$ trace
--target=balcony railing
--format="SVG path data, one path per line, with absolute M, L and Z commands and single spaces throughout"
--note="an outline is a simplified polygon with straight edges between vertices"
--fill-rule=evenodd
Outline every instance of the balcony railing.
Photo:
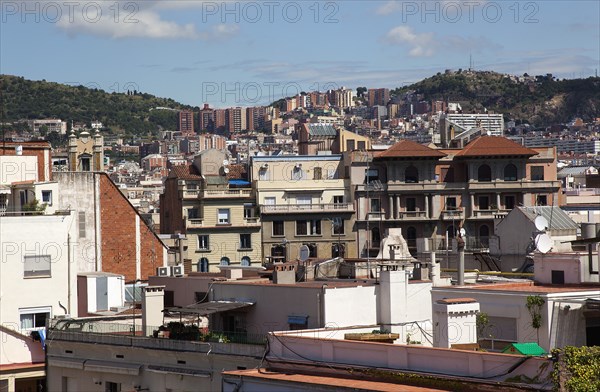
M 182 198 L 185 200 L 196 199 L 199 197 L 200 191 L 198 190 L 183 190 L 182 193 Z
M 189 228 L 199 228 L 203 227 L 203 218 L 188 218 L 186 227 Z
M 330 212 L 353 212 L 353 203 L 334 203 L 332 204 L 297 204 L 275 205 L 261 205 L 261 213 L 265 214 L 274 213 L 307 213 Z
M 250 197 L 252 194 L 252 189 L 229 189 L 227 190 L 206 190 L 202 193 L 204 198 L 213 198 L 234 197 Z
M 523 180 L 519 181 L 502 181 L 480 182 L 472 181 L 467 184 L 467 189 L 472 190 L 505 190 L 522 189 L 526 190 L 537 189 L 560 188 L 561 184 L 560 181 L 544 180 L 539 180 L 535 181 L 531 180 Z
M 454 210 L 443 210 L 441 213 L 441 218 L 444 220 L 460 220 L 464 219 L 464 211 L 461 209 L 456 209 Z
M 493 209 L 477 209 L 473 211 L 473 218 L 483 218 L 487 219 L 502 218 L 507 215 L 510 211 L 511 210 Z
M 400 211 L 398 215 L 398 219 L 408 220 L 413 219 L 426 219 L 427 215 L 426 211 Z

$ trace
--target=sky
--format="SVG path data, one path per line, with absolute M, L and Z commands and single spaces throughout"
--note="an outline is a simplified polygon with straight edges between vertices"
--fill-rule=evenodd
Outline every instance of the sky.
M 448 69 L 488 70 L 519 75 L 526 73 L 534 75 L 550 73 L 559 78 L 590 77 L 600 71 L 600 1 L 494 1 L 484 0 L 462 1 L 313 1 L 115 1 L 60 1 L 0 1 L 0 73 L 119 92 L 134 90 L 170 98 L 188 105 L 220 107 L 262 105 L 300 92 L 345 87 L 393 88 L 410 84 Z

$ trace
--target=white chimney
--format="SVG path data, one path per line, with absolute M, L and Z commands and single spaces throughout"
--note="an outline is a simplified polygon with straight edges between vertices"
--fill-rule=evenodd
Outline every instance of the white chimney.
M 407 295 L 407 281 L 406 270 L 384 270 L 380 272 L 379 298 L 378 299 L 379 306 L 378 323 L 386 325 L 404 322 L 406 317 Z
M 479 303 L 474 298 L 449 298 L 436 301 L 433 305 L 433 328 L 434 326 L 433 346 L 443 348 L 452 348 L 453 345 L 462 344 L 477 344 L 476 316 L 480 309 Z
M 164 290 L 165 286 L 144 286 L 142 294 L 142 331 L 145 336 L 150 336 L 153 332 L 148 330 L 150 326 L 155 328 L 163 324 L 164 295 Z

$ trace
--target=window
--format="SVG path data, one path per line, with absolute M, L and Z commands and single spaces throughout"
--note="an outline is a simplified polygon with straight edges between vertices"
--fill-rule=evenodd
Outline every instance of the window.
M 284 221 L 273 221 L 272 224 L 272 236 L 284 236 Z
M 406 233 L 406 240 L 409 251 L 412 255 L 415 255 L 417 250 L 417 231 L 415 227 L 411 226 L 407 228 Z
M 251 234 L 240 234 L 240 249 L 252 249 L 251 238 Z
M 505 196 L 504 201 L 505 209 L 511 210 L 514 209 L 515 203 L 515 196 Z
M 504 171 L 504 181 L 517 181 L 517 167 L 513 164 L 509 164 L 505 166 Z
M 121 390 L 121 385 L 122 384 L 113 382 L 107 381 L 105 383 L 105 392 L 120 392 Z
M 322 178 L 322 168 L 320 167 L 315 167 L 314 170 L 313 175 L 313 179 L 316 180 L 321 180 Z
M 539 206 L 547 206 L 547 196 L 545 195 L 538 195 L 536 199 L 536 205 Z
M 259 180 L 269 180 L 269 172 L 267 168 L 265 168 L 261 167 L 259 170 Z
M 564 272 L 563 270 L 551 270 L 551 283 L 554 284 L 563 284 L 565 283 Z
M 197 249 L 203 251 L 209 251 L 210 249 L 209 239 L 209 235 L 198 235 L 198 244 Z
M 351 139 L 347 140 L 346 141 L 346 150 L 349 151 L 354 151 L 355 149 L 355 140 Z
M 371 229 L 371 248 L 380 248 L 381 236 L 379 228 L 375 227 Z
M 340 218 L 335 218 L 333 219 L 332 220 L 332 233 L 335 235 L 344 235 L 345 233 L 345 223 L 344 219 Z
M 297 164 L 292 170 L 291 177 L 292 180 L 303 180 L 305 175 L 305 174 L 302 168 L 301 164 Z
M 321 235 L 321 220 L 297 220 L 296 223 L 296 235 Z
M 333 196 L 333 203 L 336 204 L 343 204 L 344 202 L 344 197 L 343 195 L 339 195 L 337 196 Z
M 336 243 L 332 244 L 332 258 L 340 257 L 344 257 L 345 255 L 345 244 L 339 243 Z
M 220 260 L 220 265 L 222 266 L 226 266 L 230 265 L 230 259 L 227 257 L 222 257 Z
M 491 182 L 491 169 L 489 165 L 485 164 L 482 164 L 478 169 L 478 181 L 483 182 Z
M 275 210 L 275 207 L 271 207 L 276 205 L 276 198 L 274 197 L 265 197 L 264 200 L 264 206 L 266 206 L 265 209 L 267 211 L 271 211 Z
M 208 293 L 206 292 L 195 292 L 194 294 L 194 298 L 196 303 L 201 303 L 208 302 Z
M 365 183 L 369 184 L 374 181 L 378 181 L 379 180 L 379 176 L 378 169 L 367 169 L 369 170 L 365 170 Z
M 196 208 L 192 208 L 187 210 L 188 219 L 198 219 L 199 217 L 199 210 Z
M 358 146 L 358 150 L 364 150 L 366 149 L 366 145 L 365 141 L 358 141 L 357 146 Z
M 486 328 L 485 336 L 491 336 L 495 339 L 501 340 L 516 341 L 517 337 L 517 319 L 514 318 L 489 316 L 489 322 Z
M 42 329 L 46 327 L 46 321 L 50 319 L 51 311 L 51 307 L 41 307 L 39 308 L 27 308 L 19 310 L 20 316 L 20 324 L 21 330 L 31 330 Z
M 380 212 L 380 200 L 376 198 L 372 198 L 374 199 L 370 199 L 370 211 L 373 212 Z
M 299 207 L 299 209 L 309 209 L 312 207 L 310 207 L 312 203 L 312 196 L 308 195 L 299 195 L 297 196 L 296 197 L 296 203 Z
M 78 224 L 79 238 L 86 238 L 86 217 L 85 212 L 78 212 Z
M 230 222 L 230 210 L 228 209 L 218 209 L 218 218 L 217 223 L 220 224 L 229 224 Z
M 457 202 L 456 197 L 446 197 L 446 210 L 456 210 L 457 208 Z
M 43 190 L 42 193 L 42 202 L 46 203 L 47 204 L 52 205 L 52 191 L 50 190 Z
M 51 255 L 30 255 L 28 256 L 24 256 L 24 278 L 45 277 L 51 277 Z
M 209 268 L 209 262 L 207 258 L 206 257 L 202 257 L 197 264 L 197 271 L 200 272 L 208 272 Z
M 405 169 L 405 182 L 408 183 L 416 183 L 419 181 L 417 168 L 413 166 L 410 166 Z
M 81 170 L 84 171 L 90 171 L 90 158 L 84 157 L 86 158 L 81 158 Z
M 544 179 L 544 167 L 542 166 L 531 166 L 531 180 L 534 181 L 543 181 Z
M 250 257 L 246 256 L 245 256 L 241 258 L 241 266 L 247 266 L 247 267 L 251 266 L 251 261 Z
M 416 211 L 416 198 L 412 197 L 408 197 L 407 199 L 406 197 L 406 211 L 407 211 L 411 212 Z
M 485 248 L 489 247 L 489 235 L 490 231 L 488 226 L 486 225 L 481 225 L 479 229 L 479 240 L 481 247 Z
M 255 206 L 251 204 L 250 204 L 245 204 L 244 207 L 244 219 L 250 219 L 256 217 L 254 216 Z
M 478 199 L 478 205 L 480 210 L 488 210 L 490 206 L 489 205 L 489 200 L 488 196 L 479 196 Z

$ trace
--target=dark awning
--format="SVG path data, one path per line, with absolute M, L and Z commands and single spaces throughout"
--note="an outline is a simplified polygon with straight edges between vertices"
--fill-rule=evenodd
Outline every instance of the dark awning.
M 202 316 L 212 315 L 211 314 L 233 310 L 251 306 L 253 305 L 253 303 L 247 302 L 219 301 L 208 302 L 190 305 L 183 307 L 170 307 L 163 310 L 166 312 Z

